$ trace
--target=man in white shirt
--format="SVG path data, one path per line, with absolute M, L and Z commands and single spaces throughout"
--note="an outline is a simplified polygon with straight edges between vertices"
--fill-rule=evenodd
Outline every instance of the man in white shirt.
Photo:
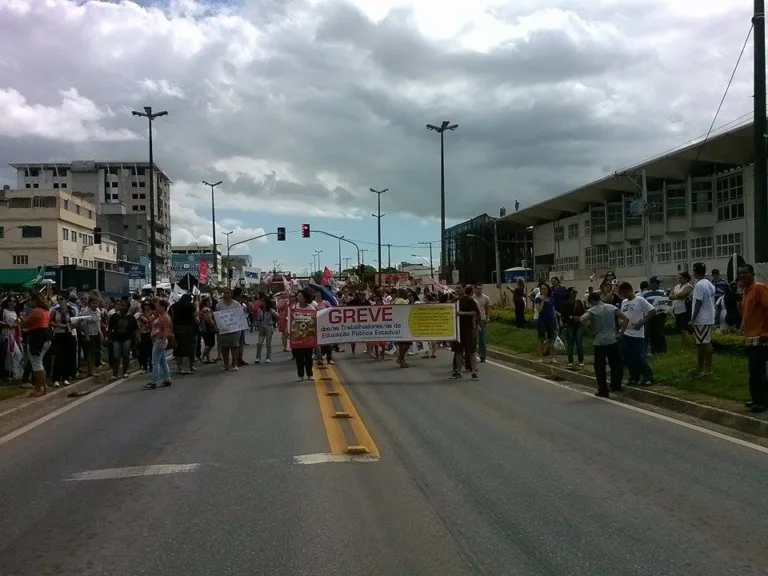
M 486 360 L 487 348 L 486 329 L 486 325 L 491 313 L 491 305 L 490 298 L 483 293 L 483 285 L 479 283 L 474 285 L 474 293 L 473 297 L 480 311 L 480 315 L 477 326 L 477 344 L 479 360 L 483 364 Z
M 707 375 L 711 372 L 712 364 L 712 352 L 711 339 L 713 326 L 715 322 L 715 296 L 716 290 L 714 286 L 706 277 L 706 265 L 700 262 L 693 265 L 693 275 L 696 280 L 693 292 L 693 309 L 691 322 L 694 332 L 695 341 L 698 347 L 698 366 L 697 373 L 701 375 Z
M 645 337 L 645 325 L 655 312 L 654 306 L 642 297 L 635 294 L 632 285 L 626 281 L 619 285 L 619 294 L 624 298 L 621 305 L 621 312 L 625 317 L 621 332 L 621 346 L 623 359 L 629 371 L 629 385 L 653 385 L 653 373 L 647 362 L 647 345 Z

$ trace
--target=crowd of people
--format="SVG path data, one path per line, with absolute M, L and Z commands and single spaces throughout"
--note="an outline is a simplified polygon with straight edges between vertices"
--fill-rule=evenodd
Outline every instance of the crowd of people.
M 713 360 L 712 335 L 715 330 L 744 334 L 749 362 L 751 400 L 746 407 L 754 413 L 764 412 L 768 406 L 768 376 L 765 370 L 768 353 L 768 287 L 755 281 L 753 266 L 746 265 L 739 268 L 737 282 L 728 283 L 715 268 L 709 276 L 703 262 L 692 266 L 693 277 L 687 272 L 680 272 L 677 284 L 670 289 L 663 289 L 658 276 L 651 276 L 636 289 L 629 282 L 619 281 L 611 271 L 605 275 L 597 291 L 590 288 L 582 297 L 575 288 L 566 288 L 557 277 L 541 282 L 529 295 L 524 292 L 522 281 L 513 292 L 517 327 L 524 327 L 527 299 L 532 302 L 538 338 L 538 361 L 556 363 L 555 351 L 565 350 L 569 369 L 574 367 L 574 361 L 584 367 L 584 330 L 588 327 L 593 332 L 594 366 L 598 396 L 608 397 L 611 391 L 621 391 L 626 367 L 629 385 L 651 386 L 654 382 L 653 372 L 647 361 L 649 354 L 667 353 L 666 326 L 668 318 L 672 318 L 684 350 L 695 344 L 697 349 L 697 367 L 694 375 L 705 377 L 711 373 Z

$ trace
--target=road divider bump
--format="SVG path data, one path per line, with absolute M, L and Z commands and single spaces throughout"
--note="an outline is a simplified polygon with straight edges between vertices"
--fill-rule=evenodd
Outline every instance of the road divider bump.
M 317 367 L 314 379 L 317 397 L 328 439 L 331 456 L 363 457 L 379 459 L 379 451 L 342 384 L 337 374 L 335 367 L 331 365 Z M 321 461 L 337 461 L 341 462 L 358 461 L 341 458 Z M 352 433 L 348 439 L 348 431 Z M 350 441 L 353 435 L 354 439 Z

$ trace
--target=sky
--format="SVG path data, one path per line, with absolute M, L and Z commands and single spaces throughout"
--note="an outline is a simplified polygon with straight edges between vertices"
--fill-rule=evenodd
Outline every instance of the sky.
M 338 241 L 315 233 L 303 240 L 298 232 L 302 223 L 358 242 L 366 264 L 377 265 L 376 189 L 389 189 L 381 198 L 383 248 L 382 265 L 429 260 L 428 241 L 434 241 L 434 264 L 438 265 L 440 229 L 440 138 L 424 126 L 448 119 L 460 126 L 445 136 L 446 212 L 449 226 L 481 214 L 529 206 L 691 140 L 707 132 L 750 27 L 753 0 L 255 0 L 207 3 L 188 0 L 154 3 L 47 0 L 0 0 L 0 183 L 16 182 L 8 163 L 78 160 L 133 161 L 147 158 L 147 122 L 131 117 L 131 110 L 149 105 L 170 114 L 154 123 L 155 162 L 173 179 L 171 206 L 173 245 L 211 242 L 211 190 L 200 182 L 222 180 L 216 192 L 217 241 L 241 241 L 284 226 L 289 232 L 286 243 L 270 237 L 240 245 L 236 251 L 251 253 L 255 266 L 304 272 L 318 249 L 321 267 L 339 268 Z M 751 117 L 751 41 L 716 124 Z M 344 243 L 342 256 L 356 261 L 355 249 Z

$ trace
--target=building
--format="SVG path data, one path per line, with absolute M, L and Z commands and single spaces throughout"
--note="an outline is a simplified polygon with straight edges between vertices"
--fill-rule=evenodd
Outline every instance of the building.
M 222 261 L 224 268 L 221 270 L 230 270 L 233 279 L 238 278 L 243 278 L 248 277 L 253 278 L 254 270 L 262 270 L 260 269 L 254 269 L 252 263 L 252 257 L 249 255 L 231 255 L 228 257 L 224 254 L 222 257 Z M 263 271 L 259 273 L 263 278 Z
M 150 220 L 149 191 L 149 162 L 114 162 L 74 161 L 53 163 L 15 163 L 10 165 L 17 171 L 17 189 L 65 190 L 87 197 L 98 209 L 97 225 L 128 238 L 128 244 L 137 237 L 120 232 L 121 220 L 129 221 L 129 232 L 136 228 L 135 222 L 141 222 L 144 227 L 155 226 L 155 249 L 157 260 L 158 279 L 170 275 L 170 179 L 156 164 L 154 168 L 155 220 Z M 149 255 L 149 234 L 145 234 L 146 240 L 143 245 L 144 254 L 139 254 L 142 249 L 132 250 L 133 262 L 140 255 Z M 112 215 L 111 222 L 106 222 L 103 216 Z
M 94 245 L 93 229 L 96 225 L 96 206 L 84 196 L 62 189 L 25 189 L 9 189 L 0 191 L 0 237 L 3 245 L 0 251 L 0 268 L 20 267 L 25 268 L 58 265 L 74 265 L 115 271 L 117 262 L 117 242 L 103 237 L 101 245 Z
M 533 268 L 537 277 L 546 278 L 555 275 L 580 288 L 598 284 L 607 271 L 614 271 L 617 277 L 636 284 L 650 275 L 657 275 L 669 282 L 681 271 L 688 271 L 696 261 L 705 263 L 708 269 L 717 268 L 724 272 L 729 256 L 738 252 L 749 262 L 753 261 L 755 237 L 753 179 L 753 127 L 751 123 L 712 133 L 707 140 L 683 147 L 502 218 L 500 222 L 533 227 Z M 648 193 L 643 201 L 643 189 Z
M 484 214 L 448 228 L 445 233 L 447 269 L 452 272 L 452 277 L 446 280 L 450 283 L 496 283 L 496 250 L 494 246 L 495 227 L 498 227 L 498 246 L 501 269 L 520 266 L 533 257 L 533 231 L 528 227 L 502 218 L 498 219 Z
M 208 266 L 207 278 L 206 283 L 217 283 L 221 281 L 224 276 L 222 269 L 222 257 L 220 252 L 216 251 L 216 274 L 214 274 L 214 262 L 211 245 L 200 245 L 194 244 L 187 246 L 175 246 L 171 247 L 172 268 L 177 279 L 181 278 L 184 274 L 190 273 L 198 279 L 200 263 L 204 258 L 207 262 Z

